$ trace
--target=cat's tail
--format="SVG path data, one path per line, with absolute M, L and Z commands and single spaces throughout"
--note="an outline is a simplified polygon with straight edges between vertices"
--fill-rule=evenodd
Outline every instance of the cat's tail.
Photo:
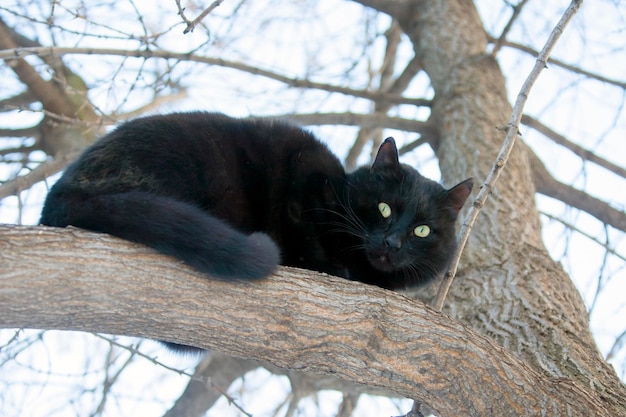
M 255 233 L 248 235 L 237 230 L 218 218 L 190 204 L 171 198 L 140 191 L 132 191 L 102 195 L 89 195 L 82 191 L 70 190 L 58 184 L 49 193 L 44 206 L 40 223 L 45 225 L 63 227 L 70 225 L 112 235 L 149 246 L 165 254 L 178 258 L 197 270 L 222 279 L 255 279 L 267 277 L 275 270 L 280 261 L 279 249 L 272 239 L 264 233 Z

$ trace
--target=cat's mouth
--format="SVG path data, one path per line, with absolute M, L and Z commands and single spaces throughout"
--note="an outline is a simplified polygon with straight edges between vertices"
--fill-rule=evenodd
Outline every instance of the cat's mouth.
M 368 260 L 373 267 L 383 272 L 391 272 L 398 269 L 398 265 L 392 258 L 390 252 L 371 252 L 367 254 Z

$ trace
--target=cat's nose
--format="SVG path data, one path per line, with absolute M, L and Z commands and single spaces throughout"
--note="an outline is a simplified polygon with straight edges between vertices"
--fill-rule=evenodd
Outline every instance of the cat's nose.
M 385 245 L 390 248 L 395 249 L 400 249 L 402 245 L 402 241 L 400 236 L 396 233 L 395 233 L 385 237 Z

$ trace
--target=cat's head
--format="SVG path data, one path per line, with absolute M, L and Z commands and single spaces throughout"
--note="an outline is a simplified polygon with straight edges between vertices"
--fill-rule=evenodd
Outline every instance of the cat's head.
M 344 201 L 349 232 L 360 239 L 359 247 L 364 251 L 367 260 L 373 268 L 385 273 L 393 273 L 402 280 L 384 285 L 392 289 L 425 283 L 445 271 L 456 249 L 455 222 L 459 212 L 472 190 L 474 180 L 468 179 L 449 189 L 423 176 L 416 170 L 399 162 L 397 149 L 393 138 L 388 138 L 381 145 L 372 166 L 360 168 L 350 175 Z

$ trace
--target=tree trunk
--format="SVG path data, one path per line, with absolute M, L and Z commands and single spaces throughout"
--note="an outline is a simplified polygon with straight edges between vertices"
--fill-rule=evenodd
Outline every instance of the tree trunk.
M 624 388 L 614 371 L 601 357 L 589 329 L 586 310 L 578 291 L 562 268 L 551 259 L 542 242 L 539 216 L 534 199 L 535 191 L 526 147 L 521 144 L 513 152 L 497 185 L 481 212 L 464 253 L 461 273 L 453 285 L 444 310 L 449 314 L 489 337 L 536 369 L 551 377 L 567 378 L 593 388 L 610 398 L 610 393 Z M 495 59 L 487 54 L 487 38 L 474 4 L 469 0 L 361 1 L 398 19 L 411 40 L 436 93 L 430 120 L 438 133 L 438 139 L 434 145 L 444 178 L 449 185 L 470 175 L 482 182 L 494 163 L 505 134 L 503 130 L 511 114 L 503 75 Z
M 458 322 L 400 294 L 355 282 L 291 268 L 282 268 L 270 279 L 254 282 L 223 282 L 207 279 L 184 265 L 147 248 L 105 235 L 73 229 L 58 229 L 41 227 L 2 226 L 0 232 L 0 326 L 90 331 L 143 337 L 211 348 L 245 358 L 267 361 L 281 367 L 334 376 L 350 381 L 383 388 L 403 396 L 421 399 L 442 416 L 504 416 L 539 415 L 546 410 L 557 415 L 581 415 L 626 416 L 626 394 L 623 386 L 617 386 L 608 398 L 572 380 L 548 378 L 494 342 Z

